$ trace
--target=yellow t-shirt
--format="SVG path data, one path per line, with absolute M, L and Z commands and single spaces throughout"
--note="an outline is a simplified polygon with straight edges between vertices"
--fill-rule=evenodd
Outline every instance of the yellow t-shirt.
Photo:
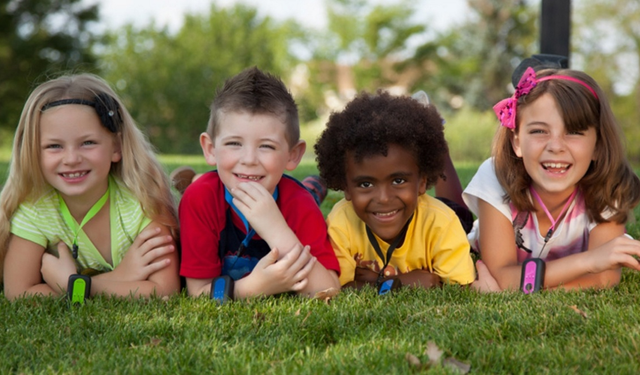
M 384 272 L 386 277 L 408 272 L 418 269 L 428 270 L 440 276 L 444 283 L 471 284 L 475 279 L 475 270 L 470 254 L 470 248 L 466 235 L 456 214 L 442 202 L 425 194 L 419 197 L 417 207 L 408 229 L 403 244 L 395 250 L 389 263 Z M 341 267 L 340 285 L 353 281 L 356 267 L 366 267 L 378 273 L 384 263 L 379 257 L 367 237 L 365 223 L 356 215 L 351 202 L 343 199 L 335 205 L 327 218 L 328 232 Z M 389 245 L 376 236 L 382 251 L 385 255 Z

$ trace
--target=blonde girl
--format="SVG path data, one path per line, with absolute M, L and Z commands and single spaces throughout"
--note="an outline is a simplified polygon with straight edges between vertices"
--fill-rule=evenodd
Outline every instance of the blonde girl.
M 512 97 L 501 101 L 494 108 L 502 125 L 494 138 L 493 157 L 482 165 L 463 194 L 465 201 L 478 218 L 475 230 L 470 235 L 470 240 L 481 253 L 482 261 L 477 264 L 480 280 L 493 277 L 501 290 L 520 287 L 522 263 L 528 258 L 540 258 L 546 262 L 545 288 L 608 288 L 619 284 L 622 266 L 640 270 L 640 265 L 634 256 L 640 256 L 640 243 L 625 236 L 625 224 L 633 207 L 637 205 L 640 198 L 640 182 L 626 159 L 621 129 L 615 119 L 604 93 L 591 77 L 580 71 L 547 69 L 536 72 L 529 67 L 520 80 Z
M 91 276 L 91 295 L 100 294 L 128 296 L 168 295 L 179 291 L 178 258 L 175 248 L 177 222 L 174 202 L 170 192 L 168 181 L 149 144 L 114 91 L 101 78 L 87 74 L 59 77 L 40 85 L 32 92 L 25 105 L 15 134 L 9 175 L 0 197 L 0 259 L 4 261 L 4 295 L 10 299 L 33 294 L 56 295 L 65 293 L 69 277 L 77 273 Z

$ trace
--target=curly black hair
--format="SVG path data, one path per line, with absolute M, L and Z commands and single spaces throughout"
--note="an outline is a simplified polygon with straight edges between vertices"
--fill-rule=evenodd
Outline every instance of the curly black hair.
M 410 151 L 415 157 L 420 173 L 427 177 L 427 188 L 433 186 L 439 177 L 444 177 L 443 173 L 445 158 L 448 153 L 448 148 L 444 135 L 442 119 L 434 105 L 424 106 L 410 97 L 398 97 L 380 91 L 375 94 L 361 93 L 340 112 L 334 112 L 330 117 L 326 127 L 314 147 L 320 176 L 325 180 L 329 188 L 344 191 L 347 185 L 346 178 L 346 163 L 347 152 L 352 152 L 357 162 L 366 157 L 377 155 L 387 156 L 389 144 L 394 144 Z

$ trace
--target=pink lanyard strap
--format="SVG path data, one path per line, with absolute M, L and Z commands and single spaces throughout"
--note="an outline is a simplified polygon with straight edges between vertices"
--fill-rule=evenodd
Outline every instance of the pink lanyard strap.
M 546 206 L 538 194 L 533 187 L 529 187 L 532 194 L 536 199 L 542 207 L 547 216 L 551 222 L 551 225 L 547 234 L 545 237 L 545 243 L 547 242 L 553 233 L 557 224 L 565 213 L 574 199 L 577 192 L 577 188 L 574 190 L 568 199 L 559 215 L 558 214 L 558 219 L 554 219 L 548 210 Z

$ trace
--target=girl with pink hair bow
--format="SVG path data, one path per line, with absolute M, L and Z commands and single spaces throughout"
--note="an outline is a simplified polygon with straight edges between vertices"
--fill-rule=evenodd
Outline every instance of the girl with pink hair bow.
M 546 270 L 539 280 L 541 288 L 608 288 L 619 284 L 622 266 L 640 270 L 640 243 L 625 235 L 625 225 L 633 208 L 640 202 L 640 181 L 626 160 L 622 132 L 601 89 L 591 77 L 582 72 L 566 69 L 544 69 L 536 72 L 529 66 L 522 76 L 513 95 L 497 104 L 494 109 L 502 126 L 496 133 L 491 158 L 483 163 L 463 194 L 463 199 L 478 218 L 469 237 L 473 247 L 481 253 L 482 260 L 477 263 L 479 277 L 491 290 L 513 290 L 523 286 L 523 263 L 530 258 L 538 258 Z

